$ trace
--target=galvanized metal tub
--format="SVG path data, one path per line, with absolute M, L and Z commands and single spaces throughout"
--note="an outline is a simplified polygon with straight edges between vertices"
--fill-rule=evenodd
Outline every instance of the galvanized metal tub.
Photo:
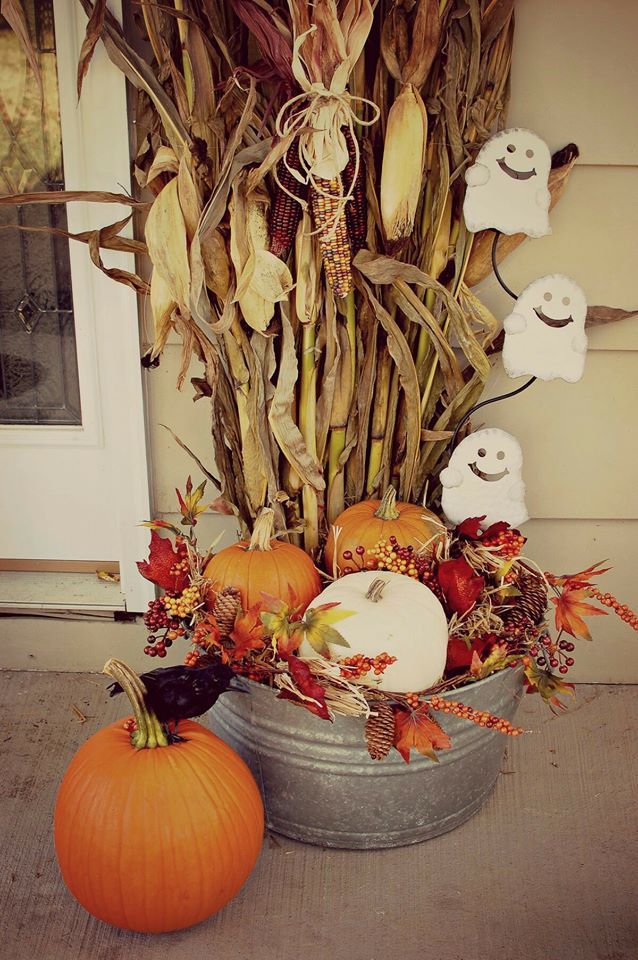
M 439 764 L 413 752 L 408 766 L 395 750 L 383 761 L 371 761 L 366 750 L 362 719 L 338 717 L 331 724 L 288 702 L 277 699 L 272 689 L 250 682 L 251 694 L 222 696 L 208 716 L 212 729 L 241 755 L 250 766 L 263 793 L 268 827 L 272 831 L 298 840 L 329 847 L 364 849 L 395 847 L 420 842 L 456 828 L 479 810 L 496 784 L 508 737 L 449 715 L 438 714 L 438 719 L 451 737 L 453 747 L 439 753 Z M 512 720 L 522 691 L 522 669 L 505 670 L 446 695 L 481 710 L 486 710 Z

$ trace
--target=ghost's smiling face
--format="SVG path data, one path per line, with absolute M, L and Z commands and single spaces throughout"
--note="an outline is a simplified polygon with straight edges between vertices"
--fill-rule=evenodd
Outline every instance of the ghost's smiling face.
M 509 482 L 508 478 L 514 477 L 519 473 L 522 462 L 522 456 L 519 444 L 513 437 L 503 431 L 495 429 L 484 429 L 467 437 L 455 450 L 450 461 L 450 465 L 456 467 L 468 478 L 477 478 L 480 482 L 491 486 Z
M 543 293 L 543 303 L 537 307 L 534 307 L 534 312 L 540 321 L 548 326 L 554 328 L 562 328 L 575 321 L 570 311 L 572 299 L 566 292 L 560 295 L 561 291 L 556 295 L 549 289 Z
M 523 155 L 523 150 L 522 145 L 517 146 L 512 137 L 510 142 L 506 145 L 506 154 L 497 160 L 498 167 L 508 176 L 516 180 L 527 180 L 536 176 L 536 170 L 533 165 L 534 161 L 535 152 L 532 147 L 526 147 Z M 526 169 L 518 169 L 519 164 L 528 168 Z
M 544 142 L 532 132 L 521 128 L 514 128 L 503 132 L 485 143 L 476 160 L 491 169 L 495 168 L 511 181 L 518 182 L 532 181 L 535 190 L 540 180 L 546 182 L 551 160 L 548 148 Z
M 477 450 L 477 458 L 468 465 L 473 474 L 483 481 L 490 482 L 496 482 L 502 479 L 509 474 L 509 469 L 504 465 L 502 469 L 495 472 L 486 472 L 485 467 L 489 465 L 486 462 L 488 454 L 486 448 L 482 447 Z M 505 458 L 505 451 L 499 449 L 495 455 L 497 459 L 502 462 Z
M 586 312 L 586 304 L 583 292 L 577 284 L 569 278 L 555 274 L 541 278 L 529 286 L 520 297 L 526 301 L 527 308 L 544 326 L 554 329 L 579 326 L 584 327 Z

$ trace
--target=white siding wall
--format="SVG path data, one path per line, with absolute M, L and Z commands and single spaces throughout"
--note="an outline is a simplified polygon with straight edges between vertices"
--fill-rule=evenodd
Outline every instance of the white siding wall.
M 631 0 L 584 4 L 574 0 L 518 0 L 510 123 L 535 129 L 554 150 L 573 140 L 582 153 L 565 195 L 552 215 L 552 236 L 524 243 L 502 266 L 509 285 L 517 291 L 543 273 L 563 272 L 580 281 L 591 304 L 638 307 L 638 126 L 634 118 L 638 95 L 638 59 L 633 51 L 638 30 L 638 5 Z M 605 588 L 638 607 L 638 461 L 636 438 L 638 402 L 638 319 L 592 332 L 586 375 L 579 384 L 536 384 L 522 396 L 489 409 L 474 422 L 501 427 L 518 436 L 524 448 L 530 512 L 528 554 L 554 572 L 577 570 L 608 557 L 615 569 L 603 579 Z M 165 352 L 160 369 L 149 373 L 149 414 L 156 514 L 170 514 L 174 508 L 174 489 L 195 466 L 158 424 L 166 423 L 205 460 L 209 459 L 209 403 L 204 399 L 193 405 L 188 383 L 180 395 L 174 389 L 180 347 L 173 342 Z M 611 615 L 591 621 L 596 643 L 579 643 L 574 679 L 605 681 L 638 680 L 638 635 Z M 485 301 L 499 318 L 506 314 L 510 302 L 491 277 L 478 288 Z M 210 518 L 201 525 L 204 542 L 224 527 L 232 539 L 233 521 Z M 505 392 L 511 385 L 497 361 L 487 393 Z

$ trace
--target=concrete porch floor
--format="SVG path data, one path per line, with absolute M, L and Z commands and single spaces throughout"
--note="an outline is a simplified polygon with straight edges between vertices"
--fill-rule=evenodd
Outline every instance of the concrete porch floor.
M 0 702 L 4 723 L 1 735 L 0 820 L 0 957 L 12 960 L 158 960 L 174 956 L 188 960 L 282 960 L 305 957 L 339 960 L 625 960 L 638 957 L 638 834 L 636 816 L 638 789 L 638 699 L 635 686 L 579 686 L 577 702 L 567 715 L 556 718 L 534 697 L 525 698 L 518 717 L 534 734 L 510 742 L 498 787 L 482 811 L 471 821 L 450 834 L 414 847 L 369 853 L 324 850 L 279 838 L 266 839 L 261 860 L 241 893 L 219 915 L 193 929 L 164 936 L 135 935 L 113 929 L 88 916 L 69 895 L 60 878 L 54 856 L 51 823 L 56 787 L 72 754 L 88 735 L 124 713 L 123 704 L 105 698 L 106 678 L 91 674 L 8 672 L 0 674 Z M 72 704 L 88 718 L 80 724 Z

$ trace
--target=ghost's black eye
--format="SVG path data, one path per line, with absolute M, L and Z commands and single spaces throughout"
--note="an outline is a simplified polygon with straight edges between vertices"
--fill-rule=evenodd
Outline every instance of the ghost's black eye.
M 508 144 L 506 150 L 507 148 L 507 152 L 512 153 L 513 153 L 517 150 L 516 149 L 515 145 L 511 144 Z
M 484 448 L 480 448 L 478 451 L 478 456 L 481 457 L 485 457 L 486 455 L 486 451 Z
M 497 454 L 497 459 L 499 460 L 503 460 L 505 456 L 505 455 L 504 451 L 498 451 Z
M 529 148 L 526 152 L 526 156 L 531 159 L 534 155 L 534 151 L 530 149 Z

